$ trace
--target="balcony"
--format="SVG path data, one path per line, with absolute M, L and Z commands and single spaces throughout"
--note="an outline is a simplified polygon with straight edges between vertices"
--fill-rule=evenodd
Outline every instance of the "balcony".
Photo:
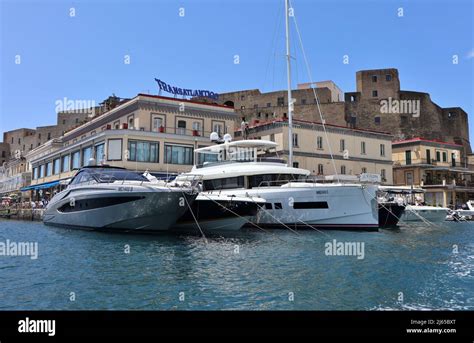
M 473 188 L 474 190 L 474 181 L 470 180 L 450 178 L 433 178 L 426 180 L 422 181 L 421 186 L 424 187 L 429 188 L 444 187 L 452 189 L 457 188 Z

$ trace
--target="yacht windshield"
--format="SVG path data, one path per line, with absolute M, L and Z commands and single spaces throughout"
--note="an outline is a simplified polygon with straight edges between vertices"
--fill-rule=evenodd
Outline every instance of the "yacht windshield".
M 70 184 L 91 183 L 110 183 L 116 181 L 132 181 L 149 182 L 149 180 L 141 174 L 137 172 L 120 169 L 90 169 L 86 170 L 81 170 L 74 178 Z

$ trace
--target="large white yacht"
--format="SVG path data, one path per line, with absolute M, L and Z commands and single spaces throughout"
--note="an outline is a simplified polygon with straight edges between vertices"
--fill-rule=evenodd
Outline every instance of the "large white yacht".
M 318 183 L 306 178 L 310 174 L 308 170 L 290 167 L 270 151 L 278 146 L 276 142 L 261 140 L 227 141 L 223 143 L 195 150 L 197 155 L 195 160 L 204 162 L 194 166 L 191 172 L 178 175 L 176 181 L 198 174 L 202 177 L 202 191 L 199 196 L 224 195 L 249 198 L 255 201 L 265 201 L 256 215 L 252 218 L 252 222 L 261 227 L 322 228 L 345 229 L 378 229 L 378 212 L 376 196 L 378 185 L 357 183 Z
M 122 168 L 105 166 L 82 167 L 72 179 L 67 188 L 53 197 L 47 207 L 43 218 L 44 224 L 73 228 L 83 228 L 110 231 L 114 230 L 140 232 L 152 232 L 168 230 L 189 208 L 197 196 L 197 189 L 188 178 L 179 184 L 172 184 L 160 181 L 152 181 L 140 173 L 126 170 Z

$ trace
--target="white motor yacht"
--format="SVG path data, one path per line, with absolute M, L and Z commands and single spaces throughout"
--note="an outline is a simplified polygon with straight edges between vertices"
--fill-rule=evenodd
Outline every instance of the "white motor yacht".
M 254 199 L 254 203 L 265 201 L 251 221 L 261 227 L 283 227 L 288 226 L 300 228 L 363 229 L 378 229 L 378 212 L 376 196 L 378 185 L 355 183 L 319 183 L 305 179 L 311 172 L 304 169 L 290 167 L 283 161 L 273 156 L 268 156 L 268 151 L 276 147 L 278 143 L 262 140 L 244 140 L 231 142 L 227 140 L 223 143 L 195 150 L 197 155 L 196 161 L 204 161 L 199 165 L 195 165 L 189 174 L 185 173 L 177 176 L 176 180 L 198 174 L 202 177 L 202 196 L 224 195 Z

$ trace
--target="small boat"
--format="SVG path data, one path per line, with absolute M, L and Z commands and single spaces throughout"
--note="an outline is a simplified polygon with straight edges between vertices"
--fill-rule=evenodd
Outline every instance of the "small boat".
M 167 230 L 186 212 L 197 196 L 197 187 L 191 182 L 171 183 L 155 180 L 151 180 L 142 174 L 121 168 L 101 165 L 82 167 L 71 180 L 67 188 L 54 196 L 49 203 L 43 217 L 44 224 L 72 228 L 80 228 L 111 231 L 152 232 L 163 231 Z
M 431 206 L 419 205 L 407 205 L 404 213 L 401 220 L 408 222 L 422 222 L 424 221 L 436 223 L 437 222 L 441 222 L 445 221 L 449 211 L 449 208 Z
M 463 205 L 461 209 L 459 209 L 455 210 L 457 217 L 461 218 L 464 220 L 473 220 L 474 218 L 474 202 L 473 200 L 469 200 L 465 205 Z

